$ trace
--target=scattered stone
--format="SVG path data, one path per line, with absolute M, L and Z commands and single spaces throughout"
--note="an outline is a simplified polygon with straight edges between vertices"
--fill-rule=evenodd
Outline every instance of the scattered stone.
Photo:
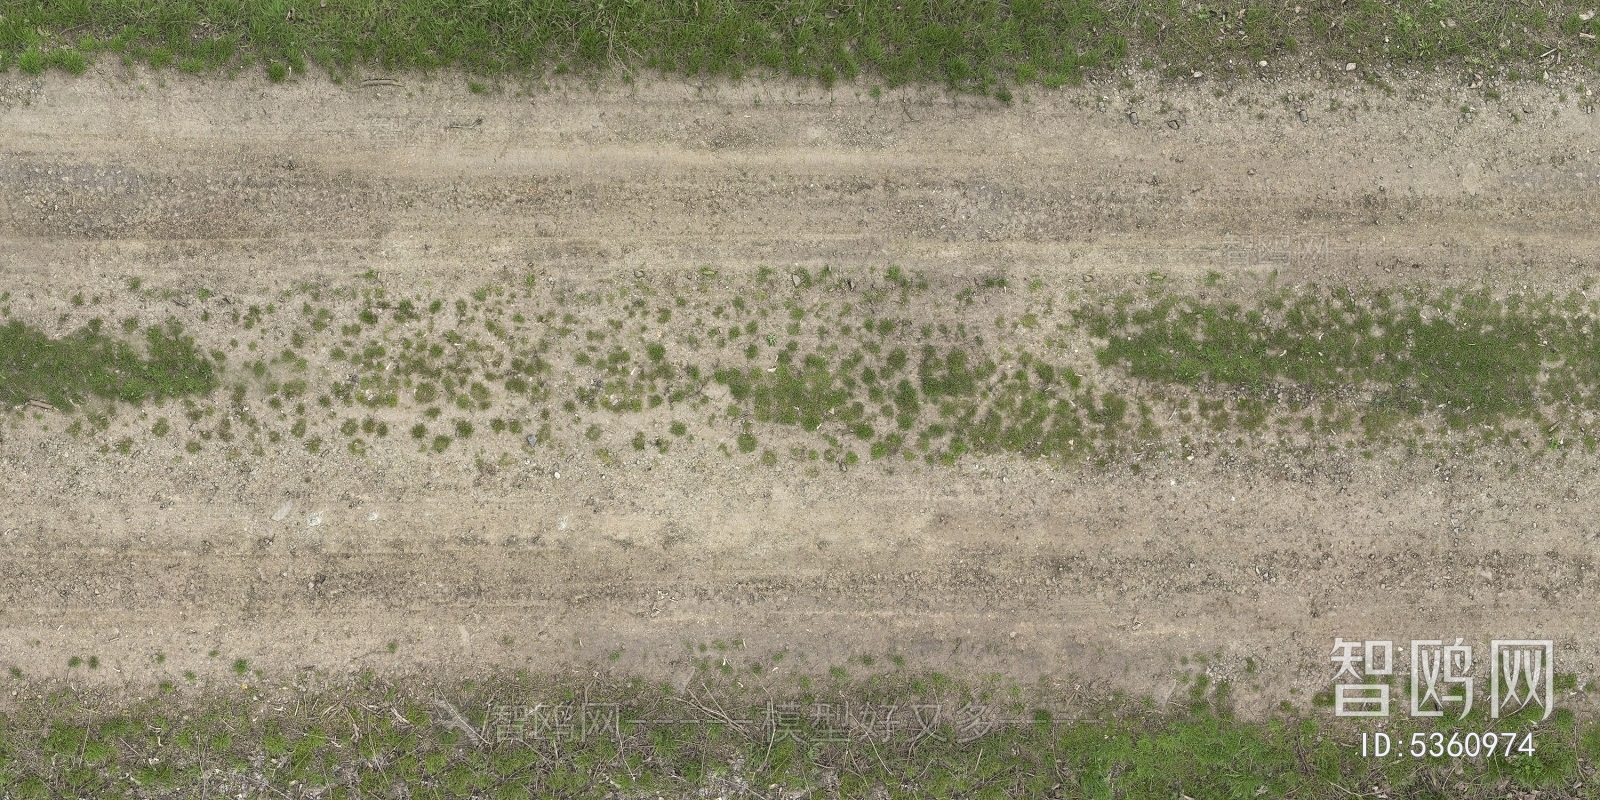
M 1178 130 L 1181 126 L 1181 121 L 1177 119 L 1171 119 L 1166 122 L 1167 127 L 1174 130 Z
M 1298 113 L 1298 117 L 1301 122 L 1305 122 L 1308 121 L 1308 116 L 1305 110 L 1301 109 Z
M 672 685 L 676 693 L 682 694 L 686 692 L 691 681 L 695 678 L 695 674 L 691 672 L 686 672 L 674 677 L 672 681 Z
M 1357 66 L 1354 62 L 1346 63 L 1345 71 L 1352 72 L 1356 70 Z
M 271 520 L 275 522 L 279 522 L 285 519 L 293 510 L 293 501 L 284 501 L 272 515 Z
M 536 447 L 538 442 L 537 436 L 533 434 L 530 434 L 525 437 L 526 444 L 530 447 Z
M 641 269 L 635 271 L 635 277 L 641 279 L 645 277 L 645 272 Z
M 1127 117 L 1130 123 L 1134 125 L 1138 124 L 1137 114 L 1132 111 L 1127 112 Z
M 796 274 L 792 274 L 791 278 L 793 286 L 800 287 L 802 283 L 802 278 Z

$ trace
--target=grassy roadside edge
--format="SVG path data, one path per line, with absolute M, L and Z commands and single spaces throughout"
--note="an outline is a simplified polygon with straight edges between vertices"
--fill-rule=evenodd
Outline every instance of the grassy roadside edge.
M 87 690 L 24 682 L 18 707 L 0 722 L 0 786 L 9 796 L 190 797 L 195 790 L 297 797 L 391 796 L 403 785 L 412 797 L 515 796 L 696 796 L 703 791 L 770 797 L 796 797 L 820 790 L 841 797 L 1345 797 L 1357 791 L 1418 797 L 1499 797 L 1509 790 L 1542 790 L 1544 797 L 1577 794 L 1600 756 L 1600 729 L 1563 708 L 1543 724 L 1529 718 L 1488 723 L 1481 708 L 1466 722 L 1401 720 L 1383 726 L 1335 720 L 1327 709 L 1287 710 L 1255 722 L 1234 718 L 1227 684 L 1193 680 L 1171 711 L 1119 697 L 1097 702 L 1061 698 L 902 670 L 855 679 L 840 675 L 757 687 L 757 679 L 708 675 L 681 690 L 640 681 L 503 674 L 446 685 L 389 682 L 372 674 L 326 679 L 270 676 L 237 659 L 230 679 L 176 688 L 167 682 L 153 699 L 112 701 Z M 1518 731 L 1510 756 L 1377 759 L 1361 754 L 1362 734 L 1381 729 L 1404 744 L 1413 734 Z M 997 716 L 996 725 L 977 726 L 971 710 L 981 706 Z M 821 704 L 834 719 L 855 719 L 855 727 L 837 727 L 812 710 Z M 1518 751 L 1527 734 L 1535 736 L 1532 756 Z M 635 721 L 700 719 L 697 724 Z
M 480 78 L 536 80 L 544 75 L 614 71 L 627 80 L 642 72 L 702 76 L 784 75 L 830 85 L 860 78 L 895 85 L 924 82 L 1008 99 L 1016 86 L 1077 83 L 1132 64 L 1175 78 L 1237 78 L 1293 70 L 1351 72 L 1373 83 L 1406 71 L 1451 71 L 1491 92 L 1498 81 L 1541 80 L 1553 69 L 1593 70 L 1600 51 L 1600 19 L 1581 3 L 1528 4 L 1503 0 L 1403 0 L 1391 4 L 1305 0 L 1299 5 L 1256 1 L 1213 5 L 1167 0 L 1023 0 L 949 5 L 881 0 L 842 4 L 787 0 L 763 6 L 679 1 L 599 4 L 562 0 L 535 12 L 510 3 L 461 4 L 440 0 L 397 4 L 383 0 L 334 0 L 298 8 L 286 0 L 213 1 L 107 0 L 54 4 L 0 1 L 0 67 L 35 75 L 51 69 L 77 74 L 103 56 L 196 74 L 262 69 L 275 82 L 319 68 L 342 81 L 369 67 L 387 70 L 458 68 Z

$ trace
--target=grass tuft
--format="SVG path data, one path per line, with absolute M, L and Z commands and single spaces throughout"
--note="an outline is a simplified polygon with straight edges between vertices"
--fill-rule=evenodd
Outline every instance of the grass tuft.
M 1096 354 L 1102 366 L 1123 368 L 1134 377 L 1194 387 L 1212 387 L 1264 396 L 1286 387 L 1325 397 L 1355 390 L 1368 393 L 1376 409 L 1414 416 L 1437 410 L 1456 425 L 1535 415 L 1544 405 L 1573 404 L 1600 409 L 1600 343 L 1595 334 L 1598 321 L 1585 314 L 1561 314 L 1550 302 L 1526 303 L 1524 298 L 1498 299 L 1486 292 L 1446 293 L 1437 295 L 1398 294 L 1277 296 L 1254 308 L 1209 304 L 1183 297 L 1167 297 L 1148 309 L 1129 311 L 1088 310 L 1080 314 L 1093 334 L 1109 340 Z
M 176 322 L 148 328 L 142 347 L 106 336 L 97 320 L 65 337 L 54 339 L 16 319 L 0 328 L 0 404 L 17 405 L 32 399 L 44 400 L 66 411 L 92 397 L 136 403 L 210 393 L 219 384 L 212 362 L 204 356 Z

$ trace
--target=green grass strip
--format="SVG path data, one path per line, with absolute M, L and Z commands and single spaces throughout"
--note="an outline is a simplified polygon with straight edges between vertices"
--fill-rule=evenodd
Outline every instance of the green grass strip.
M 107 49 L 159 68 L 171 65 L 192 73 L 256 63 L 277 81 L 313 62 L 338 74 L 369 63 L 392 69 L 458 67 L 480 75 L 533 74 L 610 66 L 696 75 L 739 76 L 758 69 L 827 83 L 869 74 L 890 84 L 926 82 L 1006 96 L 1005 85 L 1039 82 L 1051 86 L 1079 80 L 1085 71 L 1123 64 L 1131 54 L 1176 76 L 1193 69 L 1246 75 L 1260 61 L 1301 54 L 1359 64 L 1367 78 L 1388 67 L 1447 65 L 1481 71 L 1508 66 L 1538 75 L 1556 51 L 1591 66 L 1600 50 L 1600 19 L 1583 17 L 1582 3 L 1533 4 L 1509 0 L 1448 0 L 1253 2 L 1222 4 L 1096 0 L 777 0 L 760 4 L 730 0 L 477 0 L 58 0 L 0 0 L 0 69 L 15 65 L 31 75 L 53 68 L 82 73 L 94 53 Z
M 1036 2 L 952 2 L 921 0 L 867 0 L 850 4 L 791 0 L 762 4 L 718 0 L 618 0 L 614 2 L 409 0 L 405 2 L 330 0 L 325 7 L 315 0 L 82 0 L 49 3 L 0 1 L 0 52 L 12 53 L 28 73 L 54 66 L 79 71 L 83 52 L 106 48 L 130 53 L 159 67 L 172 63 L 194 73 L 229 64 L 246 52 L 280 68 L 303 70 L 307 58 L 332 69 L 372 63 L 388 68 L 459 67 L 486 74 L 617 63 L 689 74 L 737 75 L 759 67 L 831 82 L 870 70 L 892 83 L 931 81 L 967 86 L 985 84 L 1020 66 L 1049 80 L 1064 81 L 1120 55 L 1121 45 L 1099 5 L 1091 0 L 1040 0 Z
M 189 395 L 206 395 L 218 385 L 213 366 L 175 322 L 146 329 L 143 354 L 129 343 L 105 336 L 98 320 L 61 339 L 52 339 L 39 330 L 16 320 L 0 327 L 0 405 L 13 406 L 32 400 L 44 400 L 66 411 L 90 397 L 135 403 Z
M 1440 294 L 1401 293 L 1277 295 L 1254 307 L 1210 303 L 1179 296 L 1166 297 L 1146 308 L 1092 308 L 1078 312 L 1092 334 L 1108 341 L 1096 354 L 1101 366 L 1122 367 L 1133 376 L 1155 381 L 1265 396 L 1286 387 L 1326 397 L 1354 391 L 1370 393 L 1376 406 L 1412 415 L 1436 410 L 1457 424 L 1535 415 L 1548 406 L 1600 409 L 1600 318 L 1589 301 L 1575 293 L 1565 299 L 1513 296 L 1500 300 L 1485 292 L 1448 291 Z
M 429 696 L 379 685 L 321 692 L 264 704 L 249 691 L 213 694 L 166 693 L 133 706 L 93 710 L 95 698 L 63 691 L 22 699 L 17 713 L 0 719 L 0 792 L 9 797 L 196 797 L 211 794 L 302 797 L 695 797 L 721 793 L 738 784 L 761 788 L 766 796 L 820 793 L 835 797 L 954 798 L 1343 798 L 1355 795 L 1430 798 L 1505 797 L 1508 790 L 1561 790 L 1587 779 L 1600 752 L 1600 731 L 1564 711 L 1535 727 L 1529 719 L 1446 721 L 1400 720 L 1386 730 L 1409 754 L 1403 758 L 1362 756 L 1360 727 L 1330 717 L 1288 714 L 1257 722 L 1230 716 L 1227 701 L 1197 683 L 1181 710 L 1164 713 L 1128 706 L 1109 706 L 1064 720 L 1044 709 L 989 701 L 947 684 L 942 692 L 896 679 L 895 691 L 840 683 L 825 692 L 771 698 L 687 696 L 641 685 L 544 687 L 495 679 Z M 1468 731 L 1531 736 L 1531 755 L 1516 748 L 1461 757 L 1409 756 L 1413 733 L 1431 742 L 1436 730 L 1447 740 Z M 849 702 L 851 710 L 839 719 L 897 720 L 894 727 L 837 727 L 829 721 Z M 978 703 L 1009 719 L 973 726 Z M 617 724 L 605 723 L 605 704 L 616 704 Z M 907 723 L 919 708 L 928 728 Z

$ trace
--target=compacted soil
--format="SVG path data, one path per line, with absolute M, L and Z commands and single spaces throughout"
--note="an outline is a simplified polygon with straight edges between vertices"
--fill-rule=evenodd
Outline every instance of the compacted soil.
M 736 666 L 785 654 L 777 673 L 908 666 L 1105 696 L 1119 691 L 1165 703 L 1195 671 L 1231 681 L 1243 711 L 1307 704 L 1330 684 L 1333 639 L 1455 639 L 1549 638 L 1560 670 L 1587 681 L 1599 668 L 1596 456 L 1503 444 L 1474 451 L 1284 445 L 1186 427 L 1157 404 L 1155 446 L 1074 460 L 973 452 L 939 460 L 911 448 L 874 458 L 849 425 L 828 419 L 816 431 L 725 413 L 730 389 L 708 379 L 688 395 L 612 410 L 574 370 L 575 354 L 637 343 L 631 363 L 648 367 L 645 342 L 665 343 L 665 364 L 769 368 L 800 309 L 808 349 L 861 317 L 891 319 L 915 357 L 921 328 L 956 328 L 989 337 L 985 352 L 1043 352 L 1097 384 L 1139 398 L 1140 384 L 1095 362 L 1096 341 L 1067 314 L 1076 302 L 1162 286 L 1242 303 L 1273 288 L 1485 287 L 1498 294 L 1586 291 L 1600 261 L 1600 130 L 1576 85 L 1524 86 L 1497 100 L 1431 79 L 1168 84 L 1140 75 L 1100 85 L 1020 92 L 1010 104 L 930 90 L 656 81 L 468 88 L 451 75 L 359 82 L 195 79 L 105 67 L 81 77 L 0 75 L 0 286 L 9 318 L 63 336 L 95 320 L 179 321 L 201 350 L 223 352 L 214 395 L 158 404 L 6 409 L 0 427 L 0 659 L 33 675 L 142 690 L 224 657 L 267 670 L 465 676 L 506 668 L 638 675 L 685 685 L 707 652 Z M 498 381 L 427 418 L 409 376 L 391 405 L 317 404 L 353 368 L 339 348 L 385 333 L 388 351 L 366 359 L 378 373 L 396 370 L 397 300 L 410 297 L 435 338 L 453 323 L 547 341 L 532 389 L 514 397 Z M 706 324 L 761 322 L 761 332 L 716 340 Z M 364 307 L 384 315 L 355 334 Z M 97 670 L 66 666 L 94 654 Z

